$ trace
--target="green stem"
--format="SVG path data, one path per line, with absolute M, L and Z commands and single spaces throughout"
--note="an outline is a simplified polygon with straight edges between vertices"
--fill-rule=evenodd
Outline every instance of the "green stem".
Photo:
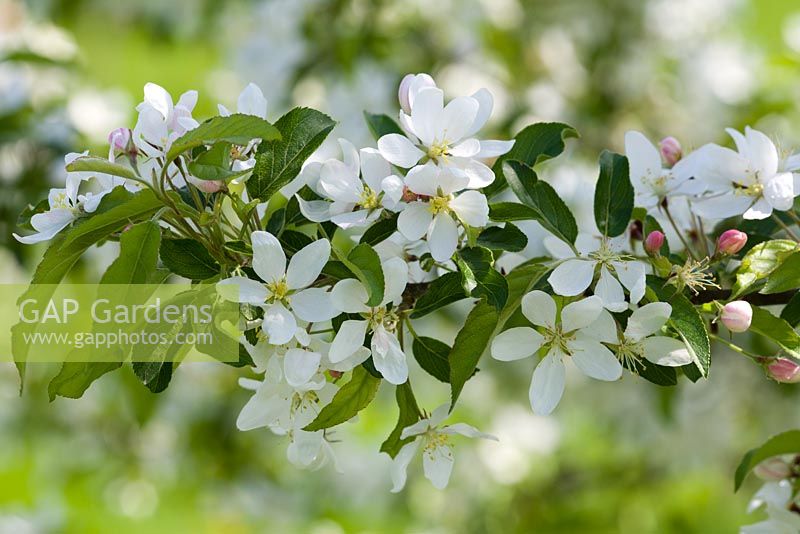
M 787 234 L 790 237 L 796 242 L 800 242 L 800 238 L 785 224 L 775 212 L 773 212 L 772 217 L 776 222 Z
M 687 253 L 693 260 L 697 259 L 691 249 L 688 243 L 685 239 L 682 232 L 678 227 L 673 218 L 667 206 L 663 204 L 663 210 L 667 217 L 672 227 L 675 231 L 683 245 Z
M 732 350 L 750 358 L 754 360 L 755 362 L 760 363 L 763 357 L 752 353 L 733 343 L 715 334 L 709 334 L 710 339 L 714 340 L 721 343 L 725 345 Z

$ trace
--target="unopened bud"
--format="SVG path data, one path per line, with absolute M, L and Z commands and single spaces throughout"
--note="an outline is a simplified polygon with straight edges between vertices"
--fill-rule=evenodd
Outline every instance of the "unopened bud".
M 747 234 L 738 230 L 732 229 L 722 233 L 718 239 L 717 244 L 717 248 L 720 253 L 731 255 L 738 253 L 745 245 L 748 239 Z
M 768 481 L 779 481 L 787 478 L 792 474 L 791 467 L 789 464 L 779 457 L 773 457 L 759 463 L 754 469 L 754 473 L 763 480 Z
M 721 315 L 721 320 L 728 329 L 733 332 L 743 332 L 747 331 L 751 323 L 753 314 L 751 305 L 745 301 L 734 301 L 724 305 Z
M 649 233 L 646 238 L 644 244 L 645 251 L 650 255 L 658 254 L 665 241 L 665 235 L 660 231 L 656 230 Z
M 216 193 L 225 188 L 225 181 L 209 180 L 201 180 L 194 177 L 189 177 L 189 182 L 191 183 L 200 190 L 206 193 L 211 194 Z
M 794 361 L 788 358 L 782 357 L 776 359 L 766 367 L 770 377 L 779 382 L 784 383 L 796 383 L 800 382 L 800 366 Z
M 417 92 L 424 87 L 436 87 L 435 82 L 431 76 L 424 73 L 418 74 L 409 74 L 404 77 L 400 84 L 398 91 L 398 97 L 401 108 L 406 114 L 410 114 L 414 98 Z
M 119 128 L 110 132 L 108 139 L 111 150 L 118 153 L 124 153 L 126 154 L 134 150 L 131 141 L 131 130 L 128 128 Z
M 676 138 L 670 136 L 670 137 L 663 138 L 659 144 L 660 151 L 663 158 L 667 165 L 671 167 L 675 165 L 682 157 L 682 148 L 679 142 Z
M 330 370 L 328 372 L 331 377 L 335 379 L 341 378 L 342 377 L 344 373 L 340 371 Z

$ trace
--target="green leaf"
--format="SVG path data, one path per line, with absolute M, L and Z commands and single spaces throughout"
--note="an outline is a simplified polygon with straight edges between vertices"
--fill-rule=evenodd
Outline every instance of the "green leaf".
M 510 223 L 506 223 L 504 227 L 495 226 L 484 229 L 478 237 L 477 242 L 478 245 L 493 250 L 503 250 L 511 252 L 518 252 L 522 250 L 527 246 L 528 240 L 526 235 L 514 225 Z
M 120 237 L 120 253 L 117 259 L 108 267 L 101 280 L 100 284 L 148 284 L 153 283 L 157 264 L 159 245 L 161 241 L 161 234 L 159 224 L 153 221 L 147 221 L 135 225 L 130 229 L 122 233 Z
M 173 273 L 188 279 L 197 281 L 212 278 L 220 274 L 220 267 L 203 245 L 191 239 L 166 239 L 161 242 L 160 255 L 163 265 Z
M 82 156 L 74 160 L 65 166 L 68 172 L 94 172 L 103 174 L 107 174 L 128 179 L 141 179 L 131 167 L 112 162 L 104 158 L 89 156 Z
M 405 135 L 400 127 L 395 120 L 384 114 L 375 114 L 365 111 L 364 112 L 364 117 L 371 133 L 376 140 L 385 135 L 394 133 L 402 135 Z
M 456 256 L 456 263 L 464 278 L 462 282 L 464 289 L 477 299 L 485 297 L 487 301 L 499 310 L 504 307 L 508 297 L 508 286 L 504 276 L 495 270 L 493 266 L 493 256 L 489 249 L 478 247 L 462 249 Z
M 373 246 L 382 242 L 393 234 L 397 228 L 397 224 L 398 214 L 394 214 L 390 217 L 380 219 L 369 227 L 362 236 L 359 242 L 368 244 Z
M 514 160 L 522 162 L 528 166 L 533 167 L 542 162 L 560 155 L 565 150 L 565 141 L 570 138 L 576 138 L 580 137 L 577 131 L 570 126 L 562 123 L 537 123 L 526 127 L 515 136 L 515 143 L 511 150 L 496 161 L 493 169 L 497 179 L 484 190 L 489 197 L 504 189 L 507 184 L 502 172 L 503 162 Z
M 373 400 L 380 384 L 381 380 L 376 378 L 360 365 L 353 369 L 350 381 L 339 389 L 330 403 L 322 409 L 316 418 L 303 429 L 310 432 L 329 428 L 348 421 L 354 417 Z
M 571 244 L 575 242 L 578 232 L 577 226 L 574 216 L 555 190 L 546 182 L 539 180 L 532 168 L 520 162 L 514 161 L 507 161 L 502 165 L 503 172 L 511 188 L 524 205 L 532 209 L 529 218 L 537 221 L 547 230 L 566 242 Z
M 246 184 L 250 198 L 268 201 L 274 193 L 294 179 L 300 172 L 304 162 L 321 144 L 336 124 L 330 117 L 318 111 L 308 108 L 295 108 L 280 118 L 275 124 L 283 139 L 273 141 L 263 142 L 259 147 L 253 174 Z
M 207 120 L 174 141 L 167 154 L 167 161 L 171 162 L 181 154 L 196 147 L 224 142 L 244 146 L 254 139 L 261 139 L 262 143 L 281 139 L 282 131 L 265 120 L 253 115 L 239 114 L 233 114 L 229 116 L 218 116 Z
M 378 306 L 382 301 L 384 297 L 384 290 L 385 284 L 384 277 L 379 256 L 370 245 L 362 243 L 352 249 L 346 258 L 339 258 L 350 271 L 360 280 L 367 290 L 369 297 L 367 304 L 369 306 Z
M 608 237 L 615 237 L 622 234 L 626 230 L 632 214 L 634 201 L 634 190 L 630 181 L 628 161 L 626 157 L 606 150 L 600 155 L 600 172 L 595 192 L 594 205 L 595 220 L 598 228 L 602 234 Z
M 548 271 L 547 267 L 541 263 L 541 260 L 535 259 L 521 264 L 510 271 L 506 278 L 509 289 L 509 295 L 505 306 L 499 315 L 498 326 L 498 331 L 503 328 L 505 324 L 521 305 L 522 298 L 535 287 Z
M 800 288 L 800 252 L 794 252 L 783 260 L 770 274 L 764 288 L 759 292 L 765 294 L 778 293 L 795 289 Z
M 209 149 L 201 153 L 192 161 L 188 163 L 187 167 L 192 176 L 202 180 L 215 181 L 227 181 L 235 177 L 250 173 L 250 169 L 239 171 L 235 171 L 231 170 L 231 159 L 230 154 L 231 144 L 227 142 L 220 142 L 215 144 Z
M 92 245 L 114 233 L 121 230 L 130 223 L 134 223 L 153 214 L 161 205 L 152 192 L 145 190 L 132 195 L 122 187 L 117 187 L 108 194 L 104 196 L 94 214 L 78 221 L 71 227 L 62 231 L 53 239 L 36 269 L 32 278 L 30 287 L 20 299 L 34 298 L 43 302 L 51 297 L 56 285 L 60 283 L 87 249 Z M 29 346 L 19 343 L 12 346 L 12 353 L 21 378 L 21 387 L 24 380 L 25 367 Z M 14 334 L 13 339 L 19 339 L 24 336 L 16 334 L 31 328 L 23 323 L 18 323 L 12 327 Z
M 422 368 L 429 374 L 441 382 L 450 383 L 450 373 L 449 354 L 452 348 L 445 343 L 433 338 L 422 336 L 413 339 L 412 349 L 414 357 Z
M 784 258 L 794 251 L 797 245 L 794 241 L 781 239 L 763 242 L 753 247 L 744 257 L 736 273 L 736 281 L 732 289 L 732 298 L 736 298 L 755 289 L 755 284 L 768 277 L 780 264 Z
M 650 362 L 635 361 L 632 369 L 627 360 L 623 364 L 625 367 L 652 383 L 661 386 L 673 386 L 677 385 L 677 373 L 674 367 L 661 366 Z
M 527 220 L 536 220 L 539 215 L 536 210 L 520 203 L 512 202 L 497 202 L 489 205 L 489 216 L 491 221 L 498 222 L 505 222 Z
M 412 436 L 401 440 L 400 437 L 403 429 L 417 422 L 421 417 L 421 412 L 418 406 L 411 387 L 410 381 L 396 387 L 395 397 L 399 410 L 398 421 L 392 432 L 380 447 L 380 452 L 385 452 L 393 459 L 403 446 L 416 438 Z
M 780 317 L 783 319 L 793 327 L 797 327 L 800 322 L 800 291 L 791 298 L 782 311 Z
M 426 292 L 421 295 L 417 300 L 410 318 L 414 319 L 422 317 L 436 310 L 454 302 L 464 299 L 467 295 L 464 290 L 462 284 L 462 274 L 454 272 L 450 272 L 431 282 Z
M 58 396 L 76 399 L 81 397 L 92 383 L 105 374 L 121 367 L 121 362 L 64 362 L 59 372 L 48 384 L 48 395 L 51 402 Z
M 457 335 L 452 349 L 448 357 L 450 365 L 451 401 L 451 411 L 463 389 L 465 383 L 473 374 L 481 357 L 486 351 L 499 319 L 499 312 L 495 307 L 484 301 L 479 301 L 466 318 L 464 325 Z
M 306 234 L 292 230 L 286 230 L 281 233 L 279 240 L 284 249 L 284 251 L 290 254 L 293 254 L 312 243 L 313 239 Z
M 750 327 L 750 331 L 758 334 L 777 344 L 793 357 L 800 359 L 800 336 L 786 320 L 775 316 L 768 311 L 757 306 L 752 306 L 753 315 Z
M 800 453 L 800 430 L 791 430 L 776 435 L 772 437 L 759 447 L 752 449 L 745 454 L 736 470 L 734 487 L 735 491 L 738 491 L 750 471 L 763 461 L 773 457 L 786 454 Z
M 159 393 L 164 391 L 168 387 L 174 372 L 176 366 L 175 362 L 169 361 L 163 362 L 133 362 L 132 366 L 134 373 L 141 382 L 153 393 Z
M 700 377 L 707 378 L 709 370 L 711 357 L 710 342 L 705 323 L 696 308 L 683 294 L 678 292 L 671 286 L 662 286 L 663 282 L 653 278 L 648 278 L 648 284 L 662 302 L 668 302 L 672 308 L 672 312 L 668 324 L 678 335 L 686 345 L 694 363 L 683 367 L 684 371 L 689 368 L 696 370 Z M 693 378 L 690 370 L 688 377 Z

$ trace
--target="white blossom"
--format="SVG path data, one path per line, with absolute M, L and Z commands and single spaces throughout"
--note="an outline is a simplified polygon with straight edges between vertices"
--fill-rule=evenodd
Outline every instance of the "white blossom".
M 524 295 L 521 304 L 522 313 L 533 324 L 541 328 L 541 332 L 531 327 L 513 327 L 499 334 L 491 343 L 491 353 L 494 358 L 503 361 L 513 361 L 531 356 L 542 348 L 547 352 L 534 370 L 529 396 L 533 411 L 540 415 L 550 414 L 559 402 L 563 394 L 565 383 L 565 359 L 572 360 L 581 372 L 592 378 L 605 381 L 616 381 L 622 376 L 622 366 L 612 352 L 601 344 L 601 340 L 612 338 L 616 332 L 609 326 L 597 325 L 591 330 L 586 329 L 596 321 L 603 309 L 602 302 L 599 297 L 593 296 L 568 304 L 557 315 L 557 306 L 552 297 L 544 292 L 536 290 Z
M 318 240 L 306 246 L 293 255 L 287 269 L 285 253 L 278 239 L 268 232 L 256 231 L 251 234 L 253 253 L 253 269 L 264 283 L 241 276 L 235 276 L 218 282 L 217 289 L 223 297 L 262 308 L 264 312 L 262 327 L 267 334 L 270 344 L 283 345 L 298 336 L 298 319 L 309 323 L 328 321 L 337 314 L 330 301 L 330 295 L 325 288 L 310 287 L 316 280 L 330 256 L 330 242 L 326 239 Z
M 416 438 L 402 447 L 394 459 L 391 470 L 393 485 L 392 492 L 400 492 L 405 485 L 407 477 L 407 467 L 421 446 L 423 450 L 423 469 L 425 477 L 438 489 L 444 489 L 448 484 L 454 463 L 454 457 L 452 448 L 450 444 L 450 437 L 457 434 L 472 438 L 479 438 L 497 441 L 496 437 L 479 431 L 473 427 L 462 422 L 441 427 L 441 423 L 449 416 L 450 404 L 444 404 L 433 411 L 429 418 L 421 420 L 403 429 L 400 439 Z

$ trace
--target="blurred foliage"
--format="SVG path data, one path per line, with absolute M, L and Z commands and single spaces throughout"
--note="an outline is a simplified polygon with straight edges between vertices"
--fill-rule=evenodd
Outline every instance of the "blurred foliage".
M 595 157 L 602 148 L 620 149 L 624 130 L 637 127 L 654 138 L 673 134 L 689 146 L 724 140 L 723 127 L 750 124 L 783 139 L 800 139 L 797 74 L 800 60 L 800 10 L 793 0 L 561 0 L 443 0 L 286 0 L 215 2 L 208 0 L 116 2 L 105 0 L 32 0 L 24 4 L 0 0 L 0 56 L 18 58 L 0 63 L 0 242 L 29 266 L 38 249 L 21 250 L 9 236 L 17 213 L 60 179 L 58 165 L 65 152 L 87 146 L 102 155 L 107 131 L 130 122 L 144 82 L 156 81 L 175 94 L 196 87 L 201 93 L 197 116 L 213 113 L 217 102 L 232 103 L 246 81 L 258 82 L 270 101 L 270 118 L 298 102 L 332 112 L 341 125 L 333 135 L 370 143 L 360 108 L 395 113 L 395 85 L 406 72 L 431 72 L 451 95 L 487 86 L 496 95 L 496 134 L 508 135 L 535 120 L 558 120 L 575 125 L 583 138 L 570 144 L 570 156 L 545 176 L 577 207 L 586 206 L 586 184 L 596 180 Z M 768 382 L 757 368 L 729 353 L 717 351 L 709 382 L 660 391 L 627 377 L 619 384 L 581 383 L 571 388 L 557 415 L 545 420 L 531 415 L 525 394 L 532 370 L 524 362 L 504 367 L 489 361 L 467 389 L 458 415 L 501 437 L 501 443 L 460 446 L 451 486 L 442 493 L 431 488 L 415 463 L 406 492 L 389 494 L 388 458 L 376 450 L 396 420 L 390 388 L 382 387 L 378 401 L 342 432 L 345 445 L 336 447 L 346 474 L 297 472 L 285 461 L 284 442 L 267 431 L 238 432 L 233 421 L 248 395 L 236 385 L 237 371 L 221 367 L 187 366 L 177 373 L 173 387 L 162 395 L 152 395 L 128 373 L 104 378 L 79 401 L 46 402 L 45 385 L 55 368 L 34 368 L 26 393 L 20 399 L 13 366 L 0 366 L 0 532 L 489 532 L 731 532 L 746 521 L 745 505 L 757 482 L 733 495 L 732 474 L 740 455 L 769 434 L 797 424 L 796 390 Z M 425 407 L 434 407 L 447 395 L 441 385 L 413 376 Z M 67 31 L 75 54 L 42 54 L 71 48 L 51 43 L 53 24 Z M 101 248 L 85 265 L 87 280 L 111 259 Z M 419 328 L 446 340 L 452 328 L 445 318 Z M 19 276 L 17 260 L 4 256 L 0 262 L 6 280 Z

